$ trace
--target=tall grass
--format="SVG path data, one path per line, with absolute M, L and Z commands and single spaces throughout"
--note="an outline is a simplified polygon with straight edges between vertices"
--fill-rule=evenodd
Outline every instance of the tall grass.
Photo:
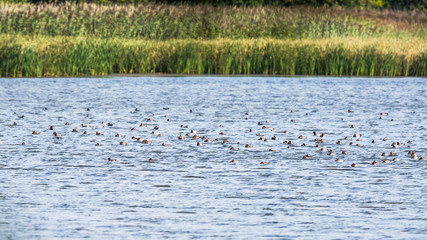
M 117 5 L 75 4 L 71 3 L 57 4 L 22 4 L 0 3 L 0 34 L 22 34 L 34 36 L 87 36 L 107 38 L 117 37 L 160 40 L 175 39 L 213 39 L 228 38 L 232 39 L 253 38 L 274 38 L 278 39 L 289 38 L 297 39 L 302 38 L 359 37 L 375 37 L 389 35 L 393 37 L 412 36 L 423 38 L 427 38 L 427 12 L 418 11 L 368 10 L 355 9 L 335 8 L 294 7 L 290 8 L 274 6 L 243 7 L 202 5 L 182 5 L 149 4 L 137 5 Z
M 359 39 L 321 40 L 276 40 L 272 39 L 240 40 L 223 39 L 219 40 L 175 40 L 163 41 L 111 39 L 107 41 L 102 39 L 77 37 L 62 37 L 30 38 L 14 36 L 1 36 L 0 41 L 0 73 L 2 77 L 8 76 L 15 77 L 69 76 L 86 75 L 101 75 L 115 73 L 180 73 L 189 74 L 193 73 L 202 74 L 259 74 L 361 76 L 427 76 L 427 45 L 424 40 L 416 40 L 406 41 L 400 40 L 384 41 L 384 39 L 371 39 L 363 42 Z

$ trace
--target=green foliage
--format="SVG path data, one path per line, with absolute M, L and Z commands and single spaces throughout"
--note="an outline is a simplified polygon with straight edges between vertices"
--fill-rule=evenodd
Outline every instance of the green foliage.
M 409 55 L 405 54 L 406 49 L 384 51 L 383 46 L 377 42 L 361 45 L 352 42 L 348 43 L 329 41 L 324 42 L 308 41 L 290 41 L 266 39 L 252 40 L 219 40 L 209 41 L 187 40 L 153 41 L 141 41 L 117 39 L 108 40 L 85 38 L 22 39 L 18 37 L 2 37 L 0 43 L 0 76 L 26 77 L 94 75 L 102 75 L 114 73 L 135 73 L 232 74 L 262 74 L 360 76 L 427 76 L 427 54 L 426 50 L 420 50 Z M 416 46 L 414 49 L 426 49 Z M 410 47 L 418 44 L 410 43 Z
M 150 2 L 172 4 L 182 3 L 191 4 L 209 4 L 215 6 L 222 6 L 226 5 L 239 6 L 256 6 L 265 5 L 288 6 L 300 5 L 311 6 L 334 6 L 357 7 L 370 7 L 383 8 L 406 9 L 418 9 L 426 11 L 427 7 L 427 0 L 0 0 L 0 2 L 29 3 L 60 3 L 64 2 L 81 3 L 113 4 L 141 4 Z
M 427 14 L 420 12 L 395 11 L 357 10 L 324 7 L 320 8 L 300 7 L 285 8 L 281 7 L 247 7 L 237 8 L 228 6 L 216 7 L 205 5 L 192 6 L 186 5 L 170 5 L 154 4 L 122 6 L 116 5 L 101 6 L 94 4 L 68 4 L 50 4 L 35 5 L 7 4 L 0 5 L 0 34 L 21 34 L 37 36 L 91 36 L 107 38 L 115 37 L 164 40 L 171 39 L 206 39 L 229 38 L 235 39 L 250 38 L 298 38 L 365 37 L 390 35 L 426 37 L 427 21 Z

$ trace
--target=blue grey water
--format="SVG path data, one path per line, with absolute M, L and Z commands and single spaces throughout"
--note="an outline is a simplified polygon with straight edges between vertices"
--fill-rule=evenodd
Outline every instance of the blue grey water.
M 287 239 L 427 239 L 427 161 L 423 161 L 427 156 L 427 78 L 348 78 L 214 77 L 190 77 L 130 77 L 88 78 L 0 79 L 0 239 L 146 239 L 150 238 Z M 412 158 L 409 151 L 414 151 L 419 158 Z M 152 144 L 143 144 L 142 139 L 149 140 Z M 60 135 L 58 140 L 53 134 L 54 130 Z M 327 155 L 331 148 L 335 155 Z

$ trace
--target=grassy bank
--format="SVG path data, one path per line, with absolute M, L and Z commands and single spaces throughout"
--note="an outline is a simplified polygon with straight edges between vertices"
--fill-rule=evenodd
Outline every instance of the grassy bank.
M 175 5 L 155 4 L 133 5 L 59 4 L 12 4 L 0 3 L 0 76 L 7 77 L 101 75 L 115 73 L 255 74 L 376 76 L 427 76 L 427 13 L 420 11 L 368 10 L 337 8 L 259 6 L 244 7 L 201 5 Z
M 182 73 L 189 74 L 193 73 L 204 74 L 260 74 L 362 76 L 427 76 L 427 47 L 424 40 L 396 40 L 374 39 L 362 41 L 357 38 L 309 40 L 278 40 L 272 39 L 238 40 L 223 39 L 217 40 L 177 40 L 161 41 L 139 40 L 130 39 L 126 40 L 120 38 L 107 40 L 94 38 L 76 37 L 54 37 L 34 38 L 11 36 L 2 36 L 0 42 L 1 76 L 17 77 L 22 76 L 60 76 L 101 75 L 115 73 Z
M 133 5 L 113 5 L 79 4 L 66 3 L 57 5 L 53 4 L 12 4 L 0 3 L 0 34 L 21 34 L 35 36 L 84 36 L 108 38 L 115 37 L 161 40 L 174 39 L 211 39 L 228 38 L 233 39 L 256 38 L 294 39 L 309 38 L 354 37 L 373 37 L 386 36 L 392 38 L 410 37 L 427 38 L 427 13 L 419 11 L 370 10 L 350 9 L 335 7 L 331 8 L 297 7 L 288 8 L 273 6 L 241 7 L 225 6 L 215 7 L 211 5 L 175 5 L 155 4 Z

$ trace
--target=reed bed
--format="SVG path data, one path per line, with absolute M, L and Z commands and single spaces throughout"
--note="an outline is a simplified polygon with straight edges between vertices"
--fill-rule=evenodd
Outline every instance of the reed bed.
M 374 76 L 427 76 L 427 43 L 423 40 L 396 40 L 372 39 L 365 41 L 356 38 L 309 40 L 286 40 L 264 39 L 242 40 L 223 39 L 219 40 L 178 40 L 158 41 L 127 39 L 106 39 L 78 37 L 55 37 L 31 38 L 19 36 L 0 36 L 0 71 L 1 77 L 32 77 L 57 76 L 102 75 L 116 73 L 141 73 L 220 74 L 270 74 L 293 75 Z
M 35 36 L 85 36 L 105 38 L 113 38 L 117 37 L 160 40 L 177 39 L 215 39 L 228 38 L 232 39 L 255 38 L 273 38 L 277 39 L 290 38 L 296 39 L 303 38 L 360 37 L 375 37 L 388 35 L 394 37 L 408 36 L 422 38 L 427 38 L 427 13 L 420 11 L 367 10 L 338 8 L 293 7 L 289 8 L 274 6 L 243 7 L 225 6 L 216 7 L 211 5 L 190 5 L 180 4 L 176 5 L 154 4 L 126 5 L 117 5 L 75 4 L 71 3 L 57 4 L 24 4 L 0 3 L 0 34 L 21 34 Z

